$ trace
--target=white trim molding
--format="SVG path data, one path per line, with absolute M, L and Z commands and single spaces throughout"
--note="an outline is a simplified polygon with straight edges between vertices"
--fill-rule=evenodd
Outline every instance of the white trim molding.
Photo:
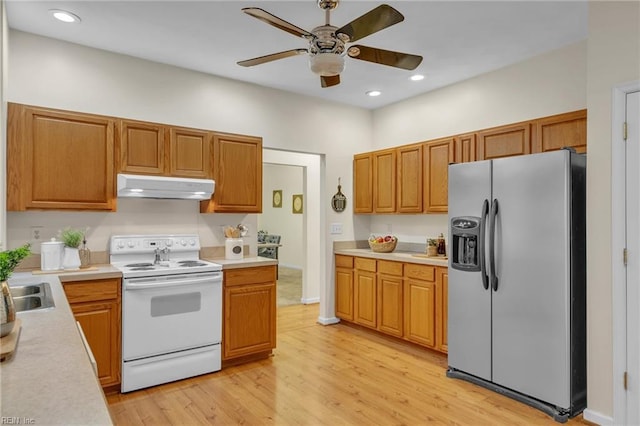
M 612 418 L 604 415 L 600 413 L 586 408 L 583 412 L 583 418 L 588 421 L 602 426 L 612 426 L 615 424 Z
M 585 418 L 599 424 L 625 424 L 627 411 L 626 394 L 624 389 L 623 376 L 626 369 L 626 337 L 627 333 L 626 296 L 625 282 L 626 270 L 621 260 L 623 250 L 626 244 L 625 224 L 625 149 L 623 141 L 623 125 L 625 118 L 626 94 L 640 90 L 640 80 L 615 86 L 612 91 L 612 137 L 611 141 L 612 181 L 611 253 L 612 281 L 612 313 L 613 373 L 613 419 L 585 409 Z M 594 415 L 594 421 L 587 417 L 587 412 Z M 600 419 L 604 420 L 609 419 L 609 423 L 603 423 Z

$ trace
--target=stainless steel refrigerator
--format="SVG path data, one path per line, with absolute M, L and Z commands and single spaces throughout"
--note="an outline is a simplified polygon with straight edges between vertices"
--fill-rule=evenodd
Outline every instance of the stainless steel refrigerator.
M 586 404 L 586 157 L 568 149 L 553 152 L 449 165 L 449 227 L 448 376 L 467 380 L 504 394 L 544 411 L 561 423 L 581 412 Z

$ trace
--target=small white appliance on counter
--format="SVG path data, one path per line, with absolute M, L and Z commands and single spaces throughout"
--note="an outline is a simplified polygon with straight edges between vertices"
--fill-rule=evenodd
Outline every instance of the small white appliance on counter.
M 222 315 L 222 265 L 199 259 L 200 242 L 198 235 L 113 235 L 110 240 L 110 263 L 122 272 L 122 376 L 121 391 L 126 392 L 220 370 L 221 365 Z
M 227 238 L 225 241 L 225 258 L 228 260 L 240 260 L 244 257 L 243 250 L 243 240 L 240 238 Z

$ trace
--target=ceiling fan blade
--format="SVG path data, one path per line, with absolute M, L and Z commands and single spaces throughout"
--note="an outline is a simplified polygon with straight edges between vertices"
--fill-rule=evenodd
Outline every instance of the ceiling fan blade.
M 412 70 L 418 67 L 423 58 L 421 56 L 386 50 L 359 45 L 355 45 L 348 48 L 348 55 L 352 58 L 408 70 Z
M 340 78 L 339 74 L 334 76 L 321 76 L 321 87 L 326 88 L 340 84 Z
M 294 25 L 259 8 L 249 7 L 247 8 L 243 8 L 242 11 L 249 15 L 254 17 L 268 24 L 294 35 L 299 37 L 308 38 L 313 38 L 313 35 L 309 32 Z
M 267 55 L 250 59 L 237 62 L 237 64 L 242 66 L 247 67 L 253 66 L 277 60 L 282 59 L 293 56 L 306 54 L 308 53 L 307 49 L 301 49 L 294 49 L 290 50 Z
M 404 16 L 395 9 L 388 5 L 384 4 L 375 8 L 335 31 L 337 35 L 342 34 L 348 36 L 348 42 L 353 42 L 400 22 L 404 20 Z

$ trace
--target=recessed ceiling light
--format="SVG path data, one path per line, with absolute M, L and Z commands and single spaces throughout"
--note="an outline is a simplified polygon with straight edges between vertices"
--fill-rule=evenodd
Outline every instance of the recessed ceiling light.
M 410 80 L 415 81 L 419 81 L 424 79 L 424 75 L 419 74 L 415 74 L 410 77 Z
M 78 16 L 70 12 L 58 9 L 52 9 L 48 11 L 53 15 L 53 17 L 63 22 L 68 23 L 73 23 L 80 22 L 81 20 Z
M 377 90 L 370 90 L 372 91 L 367 91 L 366 94 L 367 96 L 374 97 L 381 95 L 381 92 Z

